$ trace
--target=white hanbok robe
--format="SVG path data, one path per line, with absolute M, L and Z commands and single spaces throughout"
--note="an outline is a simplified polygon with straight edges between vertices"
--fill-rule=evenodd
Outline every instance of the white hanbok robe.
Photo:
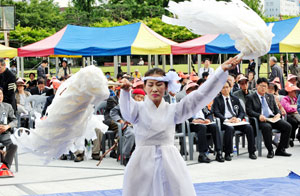
M 174 145 L 175 125 L 183 122 L 187 119 L 191 117 L 213 100 L 220 91 L 227 80 L 228 74 L 219 67 L 214 74 L 197 90 L 184 97 L 179 103 L 174 104 L 170 104 L 162 100 L 158 108 L 146 95 L 145 102 L 137 102 L 132 99 L 129 92 L 122 90 L 120 98 L 120 108 L 123 117 L 134 125 L 135 132 L 136 148 L 132 155 L 130 160 L 125 170 L 123 189 L 123 196 L 195 196 L 196 194 L 189 174 L 185 163 L 178 150 Z

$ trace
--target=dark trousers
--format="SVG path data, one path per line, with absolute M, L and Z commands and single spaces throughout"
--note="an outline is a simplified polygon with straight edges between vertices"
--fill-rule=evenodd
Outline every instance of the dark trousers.
M 0 143 L 2 143 L 6 148 L 6 154 L 4 158 L 5 159 L 1 161 L 5 164 L 6 164 L 7 167 L 10 168 L 12 164 L 13 160 L 14 157 L 17 149 L 17 145 L 13 144 L 10 138 L 10 133 L 5 133 L 0 135 Z
M 262 133 L 265 145 L 269 152 L 273 150 L 272 143 L 272 129 L 276 129 L 280 131 L 281 132 L 280 141 L 279 146 L 278 144 L 278 149 L 282 150 L 288 147 L 288 144 L 292 128 L 292 126 L 288 122 L 281 119 L 277 122 L 275 123 L 263 122 L 259 122 L 259 127 L 262 131 Z
M 192 132 L 196 132 L 197 133 L 198 141 L 198 148 L 200 153 L 202 153 L 207 152 L 208 148 L 208 144 L 206 134 L 211 132 L 216 151 L 221 151 L 221 137 L 217 129 L 217 128 L 216 124 L 205 125 L 199 124 L 192 124 L 191 122 L 190 127 Z
M 229 126 L 222 124 L 222 130 L 225 130 L 224 137 L 224 152 L 227 154 L 229 154 L 233 152 L 233 138 L 235 130 L 237 130 L 243 132 L 246 136 L 248 144 L 248 152 L 250 153 L 254 153 L 255 151 L 255 143 L 254 132 L 252 126 L 248 124 L 247 125 L 235 126 Z
M 290 123 L 292 127 L 290 138 L 294 140 L 296 136 L 296 131 L 298 127 L 298 123 L 297 119 L 292 116 L 293 115 L 288 115 L 287 118 L 288 123 Z

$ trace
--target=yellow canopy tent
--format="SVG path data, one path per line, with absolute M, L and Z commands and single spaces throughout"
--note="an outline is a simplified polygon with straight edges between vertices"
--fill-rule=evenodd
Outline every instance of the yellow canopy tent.
M 0 44 L 0 57 L 5 58 L 12 58 L 18 56 L 18 54 L 17 49 L 9 47 L 7 47 L 3 45 Z

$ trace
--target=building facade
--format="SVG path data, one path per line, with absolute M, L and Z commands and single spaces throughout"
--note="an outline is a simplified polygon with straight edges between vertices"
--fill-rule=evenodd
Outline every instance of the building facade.
M 264 15 L 268 17 L 280 17 L 280 15 L 283 15 L 296 16 L 300 14 L 300 11 L 299 0 L 263 0 L 262 2 L 264 9 Z

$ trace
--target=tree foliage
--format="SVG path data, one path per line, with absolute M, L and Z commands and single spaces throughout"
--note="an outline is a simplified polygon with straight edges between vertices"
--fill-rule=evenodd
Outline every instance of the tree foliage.
M 189 40 L 198 37 L 185 28 L 166 24 L 161 21 L 161 16 L 165 14 L 169 14 L 164 7 L 167 7 L 169 0 L 108 0 L 108 3 L 103 3 L 99 5 L 94 5 L 102 0 L 72 0 L 74 6 L 70 6 L 61 11 L 57 4 L 52 0 L 41 0 L 21 1 L 15 2 L 12 0 L 0 0 L 1 5 L 16 5 L 16 30 L 10 32 L 10 39 L 19 40 L 18 48 L 22 44 L 24 45 L 38 41 L 53 34 L 68 24 L 80 25 L 84 26 L 107 27 L 123 25 L 142 21 L 153 30 L 163 36 L 178 42 Z M 261 0 L 243 0 L 246 4 L 261 16 L 263 15 L 261 4 Z M 276 18 L 271 18 L 261 17 L 267 22 L 273 22 L 279 20 Z M 282 19 L 287 19 L 293 17 L 287 16 L 283 16 Z M 174 0 L 178 2 L 185 0 Z M 3 37 L 0 33 L 0 38 Z

